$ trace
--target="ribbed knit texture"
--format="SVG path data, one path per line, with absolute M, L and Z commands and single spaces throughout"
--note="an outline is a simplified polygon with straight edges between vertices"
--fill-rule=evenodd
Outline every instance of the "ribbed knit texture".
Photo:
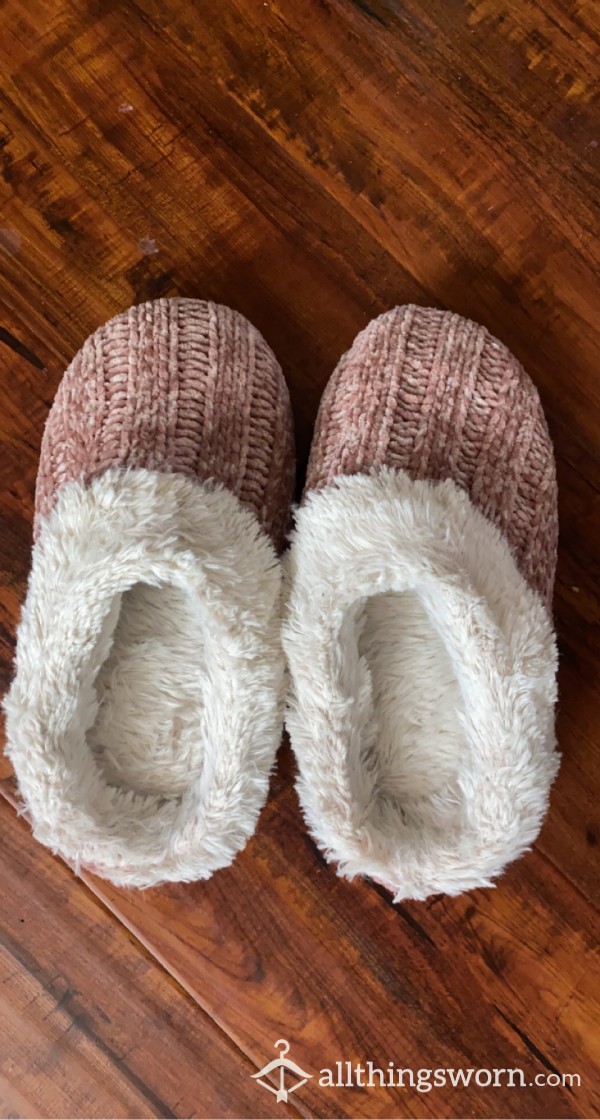
M 366 472 L 385 465 L 406 472 L 414 479 L 451 479 L 468 493 L 475 506 L 504 534 L 523 577 L 550 609 L 556 564 L 558 525 L 555 467 L 552 445 L 536 388 L 513 355 L 483 327 L 450 312 L 409 306 L 396 308 L 370 323 L 339 363 L 323 394 L 310 457 L 306 490 L 329 486 L 336 476 Z
M 144 468 L 219 481 L 253 511 L 278 548 L 282 544 L 288 520 L 294 471 L 293 431 L 288 392 L 278 363 L 262 336 L 241 314 L 218 304 L 190 299 L 163 299 L 133 307 L 101 327 L 87 340 L 67 370 L 60 385 L 44 433 L 36 494 L 36 536 L 54 505 L 59 489 L 74 478 L 89 480 L 114 467 Z

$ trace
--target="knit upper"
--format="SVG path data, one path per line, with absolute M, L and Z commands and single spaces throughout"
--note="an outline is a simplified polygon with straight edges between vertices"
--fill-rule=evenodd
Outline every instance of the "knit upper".
M 59 489 L 74 478 L 91 479 L 112 467 L 132 467 L 175 472 L 221 483 L 254 512 L 277 546 L 281 545 L 288 519 L 293 477 L 293 432 L 288 393 L 279 365 L 260 333 L 240 314 L 222 305 L 190 299 L 162 299 L 129 309 L 97 330 L 84 344 L 63 376 L 45 429 L 36 492 L 36 533 L 53 507 Z
M 361 332 L 332 375 L 322 398 L 307 475 L 307 490 L 330 485 L 336 476 L 366 472 L 385 465 L 407 472 L 412 479 L 451 479 L 467 492 L 474 504 L 505 536 L 522 575 L 550 607 L 555 572 L 558 528 L 555 466 L 552 446 L 536 387 L 509 350 L 483 327 L 450 312 L 406 306 L 382 315 Z

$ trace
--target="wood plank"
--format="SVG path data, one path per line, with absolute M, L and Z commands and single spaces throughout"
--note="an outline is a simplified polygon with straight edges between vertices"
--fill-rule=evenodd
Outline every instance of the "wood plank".
M 496 889 L 449 899 L 439 895 L 428 903 L 393 906 L 385 892 L 369 885 L 342 883 L 318 856 L 305 831 L 290 783 L 289 752 L 282 752 L 275 789 L 255 837 L 234 865 L 203 885 L 173 885 L 144 892 L 120 890 L 84 873 L 83 880 L 187 990 L 257 1068 L 272 1057 L 274 1039 L 284 1036 L 292 1042 L 294 1059 L 313 1075 L 347 1061 L 412 1069 L 522 1069 L 525 1083 L 491 1088 L 469 1085 L 467 1107 L 480 1117 L 519 1115 L 531 1117 L 589 1116 L 598 1108 L 600 969 L 597 952 L 597 913 L 539 851 L 512 867 Z M 312 1081 L 295 1095 L 295 1104 L 316 1114 L 348 1117 L 431 1116 L 465 1114 L 464 1088 L 420 1093 L 415 1089 L 324 1087 Z M 536 1077 L 577 1074 L 582 1083 L 572 1087 L 534 1084 Z M 2 792 L 13 797 L 6 781 Z
M 90 880 L 93 889 L 186 987 L 256 1069 L 282 1033 L 293 1042 L 293 1056 L 314 1071 L 343 1057 L 419 1066 L 521 1065 L 527 1071 L 581 1072 L 583 1086 L 388 1092 L 320 1089 L 313 1080 L 298 1095 L 297 1108 L 327 1115 L 590 1115 L 596 1107 L 597 921 L 600 760 L 599 742 L 600 368 L 599 292 L 597 63 L 600 11 L 591 1 L 526 0 L 515 6 L 500 0 L 305 0 L 300 4 L 243 0 L 131 0 L 125 5 L 72 0 L 5 0 L 0 139 L 0 312 L 0 514 L 0 680 L 9 681 L 15 623 L 27 574 L 37 453 L 44 418 L 65 365 L 91 329 L 132 302 L 169 293 L 212 297 L 239 307 L 263 331 L 281 360 L 292 393 L 301 464 L 306 458 L 320 394 L 339 356 L 370 317 L 395 303 L 412 301 L 450 307 L 485 323 L 515 351 L 540 387 L 558 454 L 562 536 L 555 609 L 561 654 L 559 734 L 564 760 L 537 850 L 512 869 L 495 892 L 395 909 L 373 887 L 344 885 L 323 865 L 301 826 L 285 755 L 259 834 L 237 863 L 209 884 L 133 895 Z
M 582 1115 L 600 1104 L 597 1094 L 600 1053 L 595 1025 L 600 1014 L 600 973 L 597 956 L 597 914 L 537 852 L 508 873 L 497 890 L 421 905 L 394 906 L 371 887 L 342 883 L 316 859 L 287 780 L 271 803 L 249 852 L 230 870 L 204 887 L 180 888 L 127 897 L 97 881 L 92 886 L 212 1014 L 218 1014 L 227 991 L 225 1029 L 257 1063 L 279 1032 L 293 1039 L 295 1058 L 308 1070 L 330 1067 L 340 1058 L 373 1060 L 378 1067 L 392 1060 L 410 1068 L 522 1067 L 528 1079 L 545 1070 L 580 1073 L 581 1090 L 523 1088 L 469 1091 L 468 1105 L 478 1116 L 519 1115 L 529 1116 Z M 337 1090 L 325 1113 L 350 1116 L 439 1115 L 440 1104 L 434 1091 L 423 1100 L 400 1091 L 357 1092 Z M 463 1115 L 465 1105 L 460 1092 L 446 1092 L 442 1102 L 449 1115 Z M 323 1110 L 323 1092 L 311 1087 L 301 1095 L 315 1111 Z
M 92 25 L 78 17 L 78 4 L 58 5 L 59 18 L 38 59 L 34 21 L 27 56 L 18 68 L 19 84 L 7 94 L 8 119 L 15 135 L 31 122 L 31 143 L 40 142 L 57 162 L 50 209 L 41 224 L 51 228 L 56 205 L 60 237 L 77 245 L 77 261 L 68 264 L 67 278 L 89 316 L 86 276 L 104 279 L 105 293 L 94 291 L 96 305 L 106 303 L 107 285 L 121 308 L 124 282 L 132 281 L 135 297 L 201 281 L 210 295 L 234 291 L 244 311 L 281 334 L 272 310 L 285 307 L 288 329 L 299 321 L 314 332 L 314 311 L 321 306 L 348 342 L 357 322 L 356 295 L 372 309 L 425 294 L 482 320 L 509 339 L 548 395 L 547 402 L 593 440 L 585 370 L 599 358 L 591 295 L 597 282 L 598 246 L 593 235 L 599 187 L 591 172 L 598 158 L 589 107 L 594 77 L 590 44 L 597 41 L 597 11 L 585 11 L 585 38 L 575 20 L 564 20 L 557 56 L 548 42 L 528 71 L 532 25 L 544 19 L 540 4 L 526 3 L 526 17 L 502 18 L 502 8 L 452 4 L 452 24 L 441 3 L 425 15 L 418 3 L 406 4 L 402 34 L 388 6 L 386 28 L 350 3 L 252 6 L 240 0 L 221 5 L 219 33 L 199 38 L 198 10 L 179 0 L 164 5 L 148 0 L 141 5 L 108 7 Z M 149 233 L 162 248 L 158 259 L 132 264 L 138 239 Z M 563 92 L 569 78 L 567 60 L 583 38 L 578 80 L 568 98 Z M 16 158 L 18 189 L 30 192 L 37 180 Z M 373 267 L 365 293 L 363 241 L 368 233 L 374 242 L 366 254 Z M 562 113 L 545 120 L 551 91 L 562 96 Z M 557 401 L 552 387 L 561 385 L 563 375 L 571 380 L 568 400 Z M 311 259 L 317 249 L 329 266 L 318 271 Z M 511 51 L 512 82 L 499 63 Z M 118 113 L 121 96 L 128 97 L 134 113 Z M 424 88 L 435 111 L 422 115 Z M 98 82 L 115 96 L 93 97 Z M 344 257 L 330 260 L 331 238 Z M 73 44 L 66 28 L 79 29 Z M 105 213 L 97 230 L 96 207 Z M 284 252 L 286 271 L 276 267 Z M 177 231 L 168 219 L 177 212 Z M 44 161 L 42 182 L 51 170 Z
M 33 844 L 25 823 L 0 798 L 0 826 L 3 850 L 0 865 L 0 893 L 5 902 L 0 915 L 0 1115 L 18 1117 L 270 1116 L 269 1095 L 250 1078 L 256 1070 L 191 999 L 153 960 L 63 863 Z M 284 1106 L 282 1115 L 298 1115 Z

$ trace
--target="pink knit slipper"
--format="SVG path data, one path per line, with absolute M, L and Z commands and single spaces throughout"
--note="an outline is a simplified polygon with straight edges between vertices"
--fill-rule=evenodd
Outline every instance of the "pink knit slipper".
M 398 899 L 485 886 L 536 839 L 558 764 L 553 727 L 556 657 L 550 609 L 557 545 L 557 497 L 552 447 L 535 386 L 504 346 L 476 324 L 442 311 L 408 307 L 394 309 L 368 325 L 341 361 L 324 394 L 312 449 L 305 495 L 298 513 L 288 564 L 290 590 L 284 642 L 292 680 L 288 725 L 299 768 L 299 793 L 311 832 L 344 876 L 366 875 L 387 884 Z
M 44 434 L 36 498 L 36 539 L 27 598 L 18 634 L 16 675 L 6 702 L 8 749 L 37 838 L 76 865 L 84 864 L 118 884 L 146 886 L 167 880 L 197 880 L 228 864 L 253 833 L 282 731 L 282 654 L 280 646 L 280 565 L 276 553 L 285 533 L 293 476 L 293 437 L 288 395 L 279 366 L 260 334 L 238 313 L 212 303 L 172 299 L 136 306 L 98 330 L 85 344 L 63 377 Z

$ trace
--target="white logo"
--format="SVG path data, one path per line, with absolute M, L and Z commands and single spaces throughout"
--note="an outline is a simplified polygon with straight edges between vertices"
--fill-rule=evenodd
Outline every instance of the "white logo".
M 258 1083 L 276 1096 L 277 1101 L 287 1103 L 289 1096 L 308 1081 L 307 1080 L 313 1076 L 304 1071 L 301 1067 L 291 1060 L 285 1057 L 291 1048 L 288 1040 L 282 1039 L 274 1043 L 274 1048 L 280 1051 L 280 1057 L 273 1060 L 257 1073 L 251 1076 L 258 1081 Z M 263 1080 L 276 1070 L 279 1070 L 279 1088 L 277 1088 L 268 1081 Z M 285 1083 L 285 1075 L 286 1071 L 299 1079 L 287 1089 Z

